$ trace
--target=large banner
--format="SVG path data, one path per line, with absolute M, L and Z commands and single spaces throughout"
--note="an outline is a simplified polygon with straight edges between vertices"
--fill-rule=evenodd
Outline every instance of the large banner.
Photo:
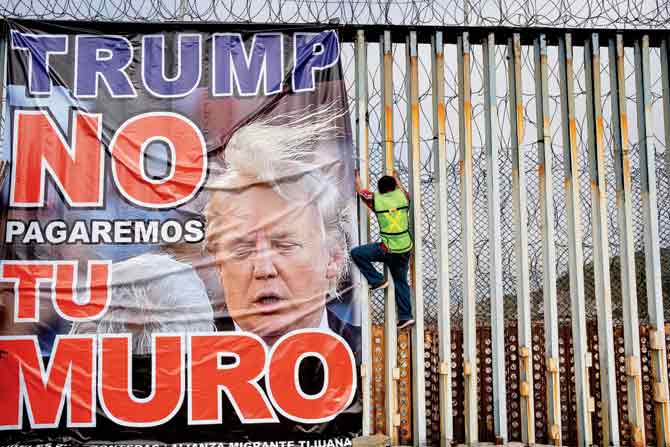
M 360 362 L 360 311 L 352 293 L 348 256 L 353 234 L 353 163 L 351 137 L 337 31 L 325 28 L 250 31 L 244 27 L 181 25 L 152 26 L 103 24 L 96 30 L 78 24 L 11 22 L 8 36 L 6 104 L 4 110 L 0 211 L 0 444 L 183 444 L 261 447 L 346 447 L 361 430 L 362 418 L 358 382 Z

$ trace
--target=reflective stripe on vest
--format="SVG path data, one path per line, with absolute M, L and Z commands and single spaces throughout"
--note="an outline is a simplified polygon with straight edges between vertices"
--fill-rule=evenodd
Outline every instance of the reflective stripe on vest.
M 404 193 L 401 189 L 398 188 L 390 192 L 382 194 L 377 192 L 374 195 L 374 210 L 379 224 L 381 237 L 389 252 L 396 253 L 404 253 L 410 250 L 413 245 L 409 228 L 409 203 Z

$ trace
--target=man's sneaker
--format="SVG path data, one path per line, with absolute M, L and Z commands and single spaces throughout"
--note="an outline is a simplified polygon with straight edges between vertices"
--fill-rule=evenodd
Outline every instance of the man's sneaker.
M 379 284 L 374 286 L 370 286 L 370 291 L 373 291 L 387 288 L 389 284 L 388 280 L 384 280 L 383 282 Z
M 399 330 L 403 329 L 408 328 L 414 325 L 415 321 L 416 320 L 410 319 L 406 320 L 399 320 L 397 326 L 397 327 Z

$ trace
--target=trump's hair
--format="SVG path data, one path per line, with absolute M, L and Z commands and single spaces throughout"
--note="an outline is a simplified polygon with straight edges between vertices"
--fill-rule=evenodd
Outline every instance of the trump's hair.
M 234 132 L 225 148 L 221 168 L 216 172 L 210 172 L 207 186 L 210 196 L 204 213 L 207 221 L 206 242 L 209 253 L 216 253 L 216 244 L 226 217 L 223 210 L 228 200 L 235 200 L 235 194 L 253 186 L 265 186 L 274 190 L 296 209 L 313 206 L 322 222 L 321 233 L 327 248 L 338 253 L 338 278 L 330 287 L 331 296 L 337 296 L 337 286 L 348 274 L 346 262 L 350 238 L 351 211 L 349 197 L 345 194 L 343 160 L 335 156 L 329 156 L 323 148 L 342 135 L 336 123 L 343 115 L 331 106 L 318 110 L 286 114 L 254 121 L 243 126 Z

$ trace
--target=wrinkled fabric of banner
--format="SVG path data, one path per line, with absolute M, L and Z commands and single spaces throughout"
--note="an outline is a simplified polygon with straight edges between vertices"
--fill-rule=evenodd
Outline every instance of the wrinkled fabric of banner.
M 353 152 L 337 30 L 323 28 L 251 31 L 226 25 L 198 29 L 198 25 L 168 25 L 47 23 L 9 22 L 5 122 L 1 157 L 6 166 L 1 188 L 0 341 L 0 444 L 152 444 L 217 443 L 221 445 L 289 447 L 346 446 L 361 432 L 360 371 L 360 310 L 354 297 L 348 255 L 354 232 Z

